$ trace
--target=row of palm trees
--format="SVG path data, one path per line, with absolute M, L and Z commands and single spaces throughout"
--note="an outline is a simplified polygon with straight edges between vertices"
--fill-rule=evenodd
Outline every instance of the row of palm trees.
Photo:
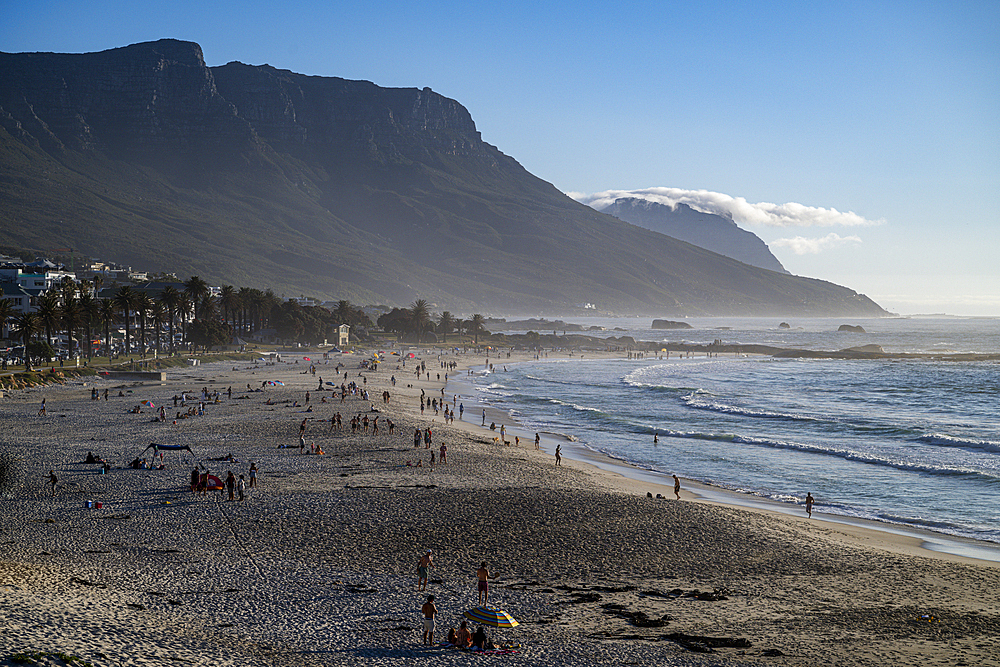
M 51 347 L 55 333 L 66 332 L 69 342 L 69 355 L 84 351 L 89 359 L 93 357 L 93 332 L 95 327 L 102 327 L 105 353 L 111 354 L 111 332 L 120 323 L 125 326 L 124 354 L 129 355 L 136 351 L 143 356 L 149 347 L 146 338 L 151 329 L 155 334 L 155 350 L 162 350 L 161 332 L 166 324 L 170 351 L 176 351 L 175 325 L 181 327 L 181 346 L 187 345 L 186 332 L 187 324 L 194 319 L 220 317 L 236 331 L 253 332 L 266 323 L 271 310 L 282 301 L 269 290 L 265 291 L 250 288 L 222 287 L 218 297 L 212 295 L 208 283 L 193 275 L 181 289 L 168 285 L 156 297 L 127 285 L 119 288 L 110 297 L 100 297 L 101 280 L 79 283 L 70 278 L 64 279 L 57 289 L 50 289 L 37 298 L 35 312 L 16 312 L 11 299 L 0 299 L 0 322 L 10 322 L 16 336 L 27 348 L 31 341 L 42 334 Z M 74 344 L 79 333 L 83 334 L 87 349 L 81 350 Z M 137 332 L 140 340 L 137 351 L 132 341 L 132 332 Z
M 191 276 L 180 289 L 170 285 L 164 287 L 156 297 L 128 285 L 120 287 L 110 296 L 101 296 L 101 280 L 78 282 L 67 276 L 56 289 L 49 289 L 37 299 L 35 312 L 15 312 L 11 299 L 0 299 L 0 322 L 11 323 L 13 331 L 25 347 L 25 359 L 31 341 L 42 335 L 51 348 L 54 336 L 62 332 L 67 334 L 69 356 L 84 352 L 89 360 L 94 356 L 93 335 L 96 327 L 103 335 L 103 354 L 111 355 L 112 345 L 111 331 L 121 324 L 125 330 L 123 353 L 128 356 L 134 351 L 143 356 L 149 348 L 147 337 L 151 330 L 155 337 L 154 346 L 158 354 L 162 349 L 161 333 L 166 324 L 169 351 L 177 351 L 176 327 L 180 327 L 181 347 L 187 347 L 187 324 L 196 319 L 218 319 L 231 327 L 234 332 L 251 334 L 266 325 L 282 301 L 272 291 L 224 285 L 217 296 L 212 295 L 209 285 L 197 276 Z M 476 314 L 464 322 L 445 311 L 438 315 L 435 323 L 426 300 L 419 299 L 407 309 L 397 310 L 405 318 L 404 329 L 419 333 L 434 331 L 444 335 L 465 330 L 479 342 L 479 335 L 486 333 L 483 315 Z M 370 322 L 360 309 L 341 299 L 332 314 L 339 323 L 367 326 Z M 84 350 L 75 342 L 81 332 L 86 345 Z M 138 347 L 133 346 L 133 332 L 139 336 Z

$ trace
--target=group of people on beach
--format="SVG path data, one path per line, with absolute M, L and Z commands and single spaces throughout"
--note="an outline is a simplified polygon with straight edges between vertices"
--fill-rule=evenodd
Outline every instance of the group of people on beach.
M 216 489 L 227 495 L 226 501 L 234 501 L 238 493 L 238 501 L 244 501 L 246 497 L 246 490 L 257 486 L 257 467 L 255 463 L 251 463 L 249 474 L 250 480 L 248 485 L 243 474 L 236 476 L 230 469 L 224 482 L 217 486 L 213 486 L 218 478 L 211 475 L 209 470 L 200 470 L 197 466 L 191 470 L 190 487 L 192 492 L 205 497 L 209 489 Z
M 467 622 L 462 620 L 459 629 L 450 628 L 445 644 L 459 648 L 486 650 L 494 648 L 481 625 L 474 635 L 469 632 Z M 434 641 L 434 634 L 438 612 L 434 595 L 428 595 L 426 601 L 421 608 L 423 627 L 423 644 L 432 645 Z M 489 578 L 496 578 L 496 572 L 490 572 L 487 561 L 483 561 L 476 571 L 477 589 L 477 606 L 484 606 L 489 602 Z M 426 591 L 428 582 L 429 569 L 433 567 L 433 551 L 429 549 L 420 558 L 417 565 L 418 583 L 418 591 Z

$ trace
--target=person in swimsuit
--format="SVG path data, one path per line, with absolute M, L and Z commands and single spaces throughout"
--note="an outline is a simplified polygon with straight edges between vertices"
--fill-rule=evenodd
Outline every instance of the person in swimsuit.
M 561 466 L 561 444 L 556 446 L 555 453 L 555 466 Z
M 480 606 L 486 604 L 488 600 L 488 589 L 489 591 L 488 578 L 491 576 L 488 570 L 487 563 L 484 561 L 476 572 L 478 581 L 478 603 Z M 496 576 L 494 572 L 493 576 Z
M 432 551 L 427 549 L 427 552 L 422 556 L 418 562 L 418 591 L 422 590 L 426 590 L 428 574 L 429 569 L 433 564 Z
M 435 617 L 437 613 L 433 595 L 429 595 L 426 602 L 422 605 L 421 612 L 423 616 L 423 644 L 428 645 L 433 644 L 433 635 L 435 627 Z
M 811 493 L 807 493 L 807 496 L 805 500 L 805 506 L 807 513 L 808 517 L 811 518 L 812 511 L 814 503 L 814 499 L 811 495 Z
M 674 474 L 672 476 L 674 480 L 674 492 L 677 500 L 680 500 L 680 491 L 681 487 L 679 478 Z

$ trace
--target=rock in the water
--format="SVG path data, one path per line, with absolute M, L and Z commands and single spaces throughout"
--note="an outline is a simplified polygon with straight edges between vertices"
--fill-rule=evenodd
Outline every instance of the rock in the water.
M 842 332 L 867 333 L 862 326 L 858 325 L 854 325 L 842 324 L 838 329 L 838 331 Z
M 790 325 L 786 322 L 781 322 L 779 325 L 779 329 L 790 329 Z
M 865 353 L 871 353 L 884 354 L 884 349 L 880 345 L 874 344 L 870 344 L 866 345 L 858 346 L 841 350 L 842 352 Z
M 689 324 L 685 322 L 679 322 L 666 320 L 654 319 L 652 323 L 652 329 L 692 329 L 693 327 Z

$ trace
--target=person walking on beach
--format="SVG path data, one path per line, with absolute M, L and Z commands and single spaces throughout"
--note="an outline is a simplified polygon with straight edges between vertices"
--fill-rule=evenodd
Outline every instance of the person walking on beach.
M 558 444 L 555 450 L 555 466 L 561 466 L 561 444 Z
M 540 448 L 540 437 L 539 433 L 536 433 L 534 442 L 535 446 L 535 449 L 537 452 Z
M 426 590 L 429 568 L 433 566 L 433 561 L 432 550 L 428 549 L 418 562 L 418 591 Z
M 58 480 L 57 476 L 54 474 L 54 470 L 50 470 L 48 477 L 48 482 L 51 487 L 51 495 L 54 496 L 56 487 Z
M 680 494 L 681 486 L 679 478 L 674 474 L 672 476 L 674 480 L 674 492 L 677 500 L 680 500 Z
M 807 492 L 807 496 L 805 500 L 805 506 L 807 513 L 808 517 L 811 518 L 812 511 L 814 503 L 814 499 L 811 495 L 811 492 Z
M 246 481 L 245 483 L 244 475 L 241 474 L 237 483 L 237 489 L 239 497 L 238 500 L 243 502 L 245 499 Z
M 482 426 L 485 427 L 486 411 L 487 410 L 483 409 L 482 414 Z
M 477 585 L 478 595 L 478 603 L 480 606 L 485 605 L 488 601 L 488 592 L 489 590 L 488 579 L 491 575 L 488 569 L 487 561 L 483 561 L 476 573 L 478 581 Z M 496 573 L 494 572 L 492 576 L 495 577 Z
M 434 601 L 435 599 L 433 595 L 429 595 L 426 602 L 422 606 L 421 611 L 423 618 L 423 645 L 431 645 L 433 642 L 433 637 L 435 626 L 435 618 L 438 612 Z
M 248 488 L 252 488 L 256 487 L 257 483 L 257 474 L 258 470 L 255 463 L 251 463 L 249 471 L 249 481 Z
M 46 416 L 46 400 L 47 399 L 43 398 L 38 414 L 40 416 Z
M 230 470 L 227 477 L 225 484 L 227 489 L 228 495 L 228 501 L 233 501 L 235 495 L 236 479 L 232 471 Z

